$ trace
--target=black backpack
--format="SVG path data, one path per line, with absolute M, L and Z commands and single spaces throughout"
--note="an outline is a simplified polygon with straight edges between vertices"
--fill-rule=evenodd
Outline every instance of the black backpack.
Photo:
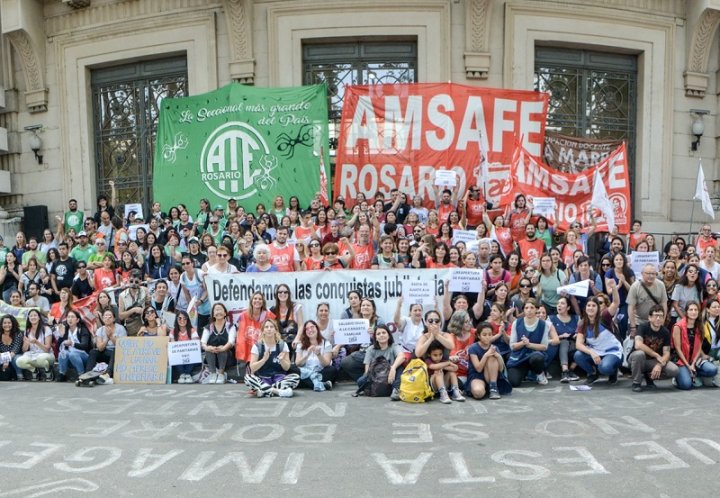
M 388 379 L 391 366 L 388 360 L 385 357 L 381 356 L 372 361 L 369 365 L 367 376 L 367 382 L 364 387 L 364 392 L 366 396 L 375 397 L 390 397 L 392 390 L 392 386 L 389 384 Z

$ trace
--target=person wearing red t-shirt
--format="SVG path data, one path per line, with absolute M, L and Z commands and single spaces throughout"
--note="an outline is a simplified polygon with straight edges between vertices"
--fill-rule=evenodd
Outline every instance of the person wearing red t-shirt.
M 539 270 L 540 262 L 540 258 L 545 250 L 545 244 L 543 240 L 536 238 L 536 227 L 531 223 L 527 223 L 525 231 L 525 238 L 517 242 L 521 255 L 522 263 L 533 267 Z
M 512 209 L 509 205 L 506 208 L 504 219 L 504 225 L 510 228 L 513 240 L 518 241 L 524 239 L 526 226 L 530 219 L 532 212 L 532 203 L 528 208 L 526 198 L 523 194 L 518 194 L 515 199 Z
M 279 226 L 276 231 L 276 239 L 273 243 L 269 245 L 270 251 L 270 257 L 271 263 L 277 267 L 279 272 L 285 272 L 298 271 L 301 269 L 300 264 L 300 257 L 295 247 L 287 244 L 288 234 L 289 236 L 288 228 L 284 226 Z
M 504 215 L 497 215 L 492 225 L 486 211 L 483 216 L 486 226 L 490 228 L 490 238 L 497 241 L 503 254 L 507 258 L 512 253 L 515 247 L 512 235 L 510 228 L 504 226 Z
M 296 241 L 307 242 L 315 234 L 317 230 L 317 226 L 313 222 L 312 212 L 308 210 L 301 212 L 301 225 L 296 227 L 293 231 L 293 237 Z M 277 239 L 277 233 L 276 236 Z
M 481 192 L 477 186 L 471 186 L 467 191 L 464 198 L 465 214 L 467 229 L 471 230 L 484 223 L 484 215 L 486 211 L 486 202 Z
M 628 246 L 631 251 L 635 250 L 637 244 L 641 241 L 646 240 L 647 234 L 642 231 L 642 222 L 639 220 L 634 220 L 632 224 L 632 231 L 629 235 L 628 240 Z
M 263 322 L 268 319 L 275 319 L 276 317 L 272 312 L 268 310 L 266 301 L 264 295 L 260 292 L 254 292 L 251 297 L 249 307 L 240 313 L 237 330 L 235 354 L 237 360 L 249 362 L 252 347 L 261 335 Z
M 456 210 L 457 206 L 457 185 L 451 189 L 445 188 L 441 193 L 439 186 L 434 186 L 435 196 L 435 202 L 440 224 L 449 220 L 450 213 Z
M 364 224 L 359 227 L 357 234 L 357 243 L 353 243 L 352 246 L 354 252 L 354 256 L 352 260 L 352 269 L 370 269 L 371 267 L 372 260 L 376 252 L 375 241 L 370 238 L 371 229 L 369 225 Z

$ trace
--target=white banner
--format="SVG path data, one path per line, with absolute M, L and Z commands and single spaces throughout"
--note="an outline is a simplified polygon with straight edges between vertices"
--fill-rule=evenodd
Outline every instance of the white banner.
M 343 310 L 348 309 L 347 295 L 350 290 L 357 290 L 362 295 L 374 300 L 378 316 L 387 321 L 392 320 L 398 297 L 402 296 L 406 283 L 423 281 L 431 283 L 436 296 L 442 297 L 445 293 L 445 281 L 450 278 L 451 269 L 391 269 L 358 271 L 354 270 L 254 273 L 226 274 L 209 274 L 204 277 L 211 304 L 221 301 L 237 320 L 238 312 L 247 308 L 251 295 L 257 291 L 264 295 L 269 307 L 274 305 L 274 294 L 278 285 L 285 284 L 290 287 L 292 301 L 303 306 L 305 319 L 315 318 L 318 303 L 328 303 L 330 307 L 330 318 L 339 318 Z
M 335 344 L 344 345 L 353 345 L 368 344 L 371 342 L 369 334 L 369 321 L 365 319 L 341 319 L 339 320 L 333 320 L 334 340 Z
M 167 347 L 168 351 L 168 362 L 170 366 L 201 363 L 202 361 L 200 340 L 192 340 L 186 341 L 169 342 Z
M 659 269 L 660 260 L 658 251 L 651 252 L 633 252 L 630 256 L 630 265 L 636 276 L 639 279 L 642 272 L 642 268 L 647 264 L 652 264 L 657 269 Z
M 589 288 L 590 280 L 588 279 L 580 282 L 570 284 L 563 286 L 558 287 L 555 291 L 559 294 L 564 293 L 568 295 L 573 296 L 587 297 L 589 292 Z
M 457 268 L 452 269 L 451 278 L 449 285 L 449 290 L 452 292 L 467 292 L 478 293 L 482 290 L 483 270 L 479 269 Z

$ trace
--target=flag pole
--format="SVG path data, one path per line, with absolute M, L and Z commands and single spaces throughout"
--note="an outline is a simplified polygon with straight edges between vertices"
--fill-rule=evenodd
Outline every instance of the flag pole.
M 479 140 L 478 144 L 480 156 L 479 171 L 480 174 L 478 176 L 482 178 L 483 192 L 483 198 L 485 203 L 487 204 L 487 190 L 486 186 L 487 184 L 487 180 L 483 166 L 484 162 L 488 159 L 485 156 L 484 149 L 482 145 L 482 131 L 478 130 L 479 136 Z
M 687 243 L 694 245 L 692 241 L 692 228 L 694 215 L 694 211 L 697 194 L 695 191 L 692 201 L 691 211 L 690 224 L 688 234 L 688 239 Z M 698 181 L 701 165 L 701 157 L 698 157 L 698 169 L 696 173 L 696 186 Z

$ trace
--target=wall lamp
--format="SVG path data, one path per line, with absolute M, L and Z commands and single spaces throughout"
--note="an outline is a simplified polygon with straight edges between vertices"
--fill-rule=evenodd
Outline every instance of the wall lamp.
M 39 153 L 41 149 L 43 144 L 41 139 L 38 135 L 38 131 L 42 129 L 42 125 L 33 125 L 24 127 L 25 131 L 30 131 L 34 134 L 31 137 L 29 142 L 30 148 L 33 152 L 38 164 L 42 164 L 43 160 L 43 155 Z
M 691 128 L 692 135 L 695 137 L 695 140 L 691 142 L 691 151 L 697 151 L 699 146 L 700 140 L 704 133 L 704 125 L 703 116 L 710 113 L 708 110 L 691 109 L 690 113 L 692 121 Z

